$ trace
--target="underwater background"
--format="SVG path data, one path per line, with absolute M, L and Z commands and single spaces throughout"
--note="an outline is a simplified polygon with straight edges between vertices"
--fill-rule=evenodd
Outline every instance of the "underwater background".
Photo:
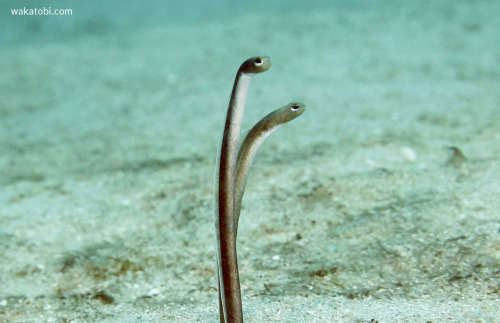
M 500 1 L 443 0 L 403 1 L 390 0 L 254 1 L 121 1 L 3 0 L 0 5 L 0 322 L 215 322 L 219 321 L 212 197 L 215 161 L 236 70 L 249 56 L 270 55 L 273 67 L 252 79 L 243 124 L 244 132 L 274 109 L 296 100 L 307 104 L 307 112 L 268 138 L 256 157 L 245 193 L 238 235 L 238 255 L 245 321 L 256 322 L 493 322 L 499 320 L 500 256 L 500 42 Z M 66 8 L 65 15 L 44 14 Z

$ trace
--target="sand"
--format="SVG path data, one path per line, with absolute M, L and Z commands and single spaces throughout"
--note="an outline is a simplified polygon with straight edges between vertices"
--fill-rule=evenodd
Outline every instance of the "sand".
M 158 2 L 148 1 L 151 19 L 123 3 L 116 11 L 74 7 L 75 15 L 58 21 L 52 17 L 10 17 L 2 22 L 0 67 L 0 322 L 218 322 L 212 190 L 216 155 L 235 71 L 248 56 L 270 55 L 273 68 L 252 80 L 243 127 L 247 129 L 272 110 L 294 100 L 306 102 L 307 112 L 272 135 L 261 148 L 253 166 L 244 198 L 238 237 L 238 253 L 246 322 L 493 322 L 499 320 L 500 224 L 500 64 L 499 1 L 441 1 L 334 2 L 326 6 L 294 0 L 293 5 L 234 5 L 216 0 L 212 6 L 194 1 L 188 3 L 199 9 L 182 20 L 173 6 L 164 22 L 154 9 Z M 3 5 L 1 14 L 9 16 L 10 5 Z

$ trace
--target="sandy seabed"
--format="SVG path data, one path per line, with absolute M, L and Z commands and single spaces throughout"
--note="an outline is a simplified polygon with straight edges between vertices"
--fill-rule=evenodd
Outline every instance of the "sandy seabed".
M 500 222 L 500 26 L 498 1 L 445 1 L 384 2 L 369 6 L 333 6 L 323 9 L 239 15 L 192 24 L 177 23 L 134 30 L 105 32 L 54 41 L 3 46 L 0 50 L 0 322 L 218 322 L 212 201 L 214 163 L 234 74 L 247 57 L 262 54 L 272 56 L 273 68 L 252 80 L 244 122 L 245 130 L 275 108 L 295 100 L 306 102 L 307 112 L 272 135 L 259 151 L 246 189 L 238 237 L 238 253 L 246 322 L 494 322 L 499 320 Z

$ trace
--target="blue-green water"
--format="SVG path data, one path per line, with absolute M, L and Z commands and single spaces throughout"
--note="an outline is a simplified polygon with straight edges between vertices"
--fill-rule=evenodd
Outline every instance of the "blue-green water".
M 212 20 L 234 19 L 241 15 L 254 14 L 284 14 L 295 12 L 333 8 L 341 8 L 372 7 L 385 1 L 336 0 L 330 1 L 326 0 L 316 1 L 292 0 L 267 1 L 263 0 L 253 1 L 239 1 L 217 0 L 210 1 L 198 0 L 188 0 L 184 1 L 168 0 L 123 1 L 113 0 L 102 1 L 96 0 L 70 2 L 62 0 L 40 1 L 18 1 L 9 0 L 0 2 L 0 44 L 21 44 L 27 42 L 36 42 L 55 41 L 119 31 L 124 32 L 141 29 L 176 24 L 200 25 Z M 58 9 L 70 9 L 71 13 L 63 16 L 43 15 L 49 11 L 53 14 Z M 36 13 L 28 16 L 16 14 L 12 14 L 12 10 L 21 13 L 37 9 Z M 301 22 L 290 22 L 293 24 Z

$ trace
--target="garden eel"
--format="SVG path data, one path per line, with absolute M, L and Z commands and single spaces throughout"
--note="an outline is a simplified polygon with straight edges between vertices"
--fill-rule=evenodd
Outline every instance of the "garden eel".
M 266 71 L 270 68 L 271 62 L 268 56 L 261 56 L 248 59 L 241 65 L 236 76 L 227 113 L 220 151 L 220 155 L 216 163 L 216 175 L 214 189 L 214 214 L 217 244 L 217 267 L 219 295 L 220 321 L 229 323 L 238 322 L 243 322 L 243 316 L 237 260 L 236 243 L 237 227 L 243 194 L 250 166 L 257 150 L 268 136 L 282 125 L 303 113 L 305 106 L 299 103 L 292 103 L 271 113 L 255 125 L 246 137 L 238 153 L 239 138 L 246 97 L 250 81 L 253 75 Z
M 221 313 L 221 322 L 243 322 L 240 286 L 237 265 L 235 215 L 235 179 L 239 138 L 246 97 L 251 78 L 256 74 L 267 71 L 271 64 L 269 57 L 262 56 L 248 59 L 240 66 L 236 76 L 227 113 L 220 151 L 220 156 L 217 162 L 215 186 L 214 191 L 214 214 L 217 242 L 217 253 L 220 309 Z
M 286 123 L 300 116 L 305 110 L 305 105 L 302 103 L 292 102 L 272 112 L 258 122 L 249 132 L 241 145 L 238 155 L 237 168 L 235 201 L 235 219 L 236 235 L 237 231 L 242 200 L 244 193 L 250 167 L 258 149 L 269 135 Z

